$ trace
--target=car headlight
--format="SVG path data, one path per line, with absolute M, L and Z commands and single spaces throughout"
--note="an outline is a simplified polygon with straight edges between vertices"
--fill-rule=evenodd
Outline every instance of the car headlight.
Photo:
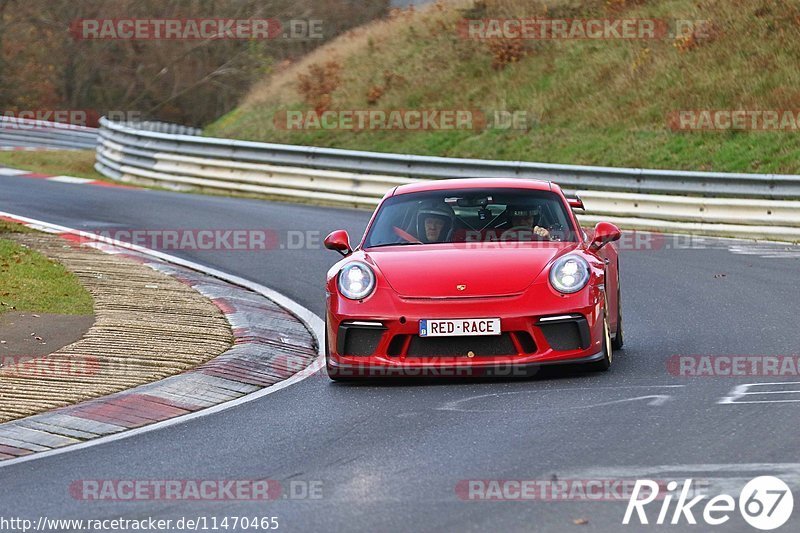
M 375 287 L 375 276 L 373 271 L 367 264 L 360 262 L 352 262 L 345 265 L 339 273 L 338 282 L 339 289 L 343 296 L 352 300 L 360 300 L 365 298 L 371 294 Z
M 559 258 L 553 265 L 550 271 L 550 283 L 557 291 L 567 294 L 575 293 L 585 287 L 588 282 L 590 276 L 588 263 L 582 256 L 569 254 Z

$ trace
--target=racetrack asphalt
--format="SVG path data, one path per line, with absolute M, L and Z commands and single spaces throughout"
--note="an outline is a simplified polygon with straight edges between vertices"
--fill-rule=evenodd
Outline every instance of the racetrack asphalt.
M 220 413 L 122 440 L 0 469 L 0 516 L 100 519 L 104 518 L 277 516 L 283 531 L 567 531 L 657 531 L 664 526 L 621 525 L 627 501 L 465 501 L 455 487 L 467 480 L 579 480 L 606 479 L 707 480 L 711 489 L 735 493 L 747 479 L 773 473 L 800 490 L 798 402 L 798 393 L 746 397 L 767 403 L 720 403 L 737 385 L 800 381 L 797 377 L 680 377 L 667 370 L 670 357 L 694 355 L 789 355 L 798 353 L 796 280 L 800 254 L 779 245 L 758 246 L 732 241 L 696 241 L 688 249 L 622 250 L 622 288 L 627 342 L 608 374 L 559 369 L 524 381 L 371 383 L 366 385 L 333 384 L 321 373 L 269 396 Z M 329 231 L 346 228 L 357 243 L 370 216 L 369 212 L 147 190 L 120 189 L 0 176 L 0 210 L 84 230 L 155 229 L 249 229 L 275 231 L 285 245 L 301 231 L 312 246 L 264 251 L 212 251 L 168 250 L 172 254 L 237 275 L 277 290 L 322 316 L 324 308 L 324 275 L 339 256 L 318 245 Z M 285 486 L 321 482 L 322 499 L 282 498 L 271 502 L 81 501 L 68 491 L 75 480 L 255 479 L 279 480 Z M 714 531 L 755 531 L 734 512 L 728 522 Z M 797 531 L 800 526 L 797 510 L 782 530 Z M 684 519 L 673 531 L 711 530 L 706 526 L 688 526 Z M 652 523 L 661 503 L 647 507 Z

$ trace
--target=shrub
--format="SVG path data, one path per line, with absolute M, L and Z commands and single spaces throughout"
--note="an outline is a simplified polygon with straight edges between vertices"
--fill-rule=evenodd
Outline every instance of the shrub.
M 335 60 L 330 60 L 323 65 L 315 64 L 310 66 L 307 74 L 298 74 L 298 89 L 306 104 L 314 108 L 317 113 L 321 113 L 330 108 L 333 102 L 333 93 L 341 85 L 341 64 Z

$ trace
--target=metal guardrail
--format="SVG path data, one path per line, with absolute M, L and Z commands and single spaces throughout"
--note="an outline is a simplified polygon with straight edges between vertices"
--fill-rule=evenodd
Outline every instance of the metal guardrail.
M 460 177 L 512 177 L 534 179 L 552 179 L 568 189 L 592 189 L 657 194 L 674 194 L 703 196 L 781 199 L 800 199 L 800 176 L 772 174 L 740 174 L 580 166 L 522 162 L 445 158 L 298 146 L 168 134 L 146 131 L 101 119 L 101 136 L 122 145 L 145 147 L 151 153 L 168 153 L 244 162 L 263 163 L 274 165 L 296 166 L 370 174 L 398 176 L 420 179 L 440 179 Z
M 0 115 L 0 147 L 19 148 L 78 149 L 96 149 L 99 139 L 99 128 L 94 128 L 56 122 L 9 117 Z M 202 134 L 202 129 L 171 123 L 151 121 L 132 123 L 119 123 L 139 129 L 164 134 L 198 136 Z
M 171 123 L 156 121 L 141 121 L 139 122 L 119 122 L 117 123 L 125 126 L 141 130 L 160 133 L 181 135 L 198 136 L 202 136 L 202 130 L 194 127 Z
M 508 177 L 552 180 L 568 191 L 582 193 L 587 209 L 586 220 L 601 216 L 626 226 L 675 231 L 685 230 L 704 234 L 800 241 L 800 200 L 800 176 L 786 175 L 733 174 L 579 166 L 536 163 L 461 159 L 356 151 L 232 140 L 153 131 L 128 123 L 114 123 L 103 118 L 101 122 L 96 169 L 108 177 L 128 181 L 145 181 L 174 187 L 203 188 L 361 206 L 374 206 L 387 191 L 395 186 L 421 180 L 472 177 Z
M 69 150 L 96 149 L 99 129 L 61 123 L 0 116 L 0 147 L 27 148 L 36 149 L 43 148 Z

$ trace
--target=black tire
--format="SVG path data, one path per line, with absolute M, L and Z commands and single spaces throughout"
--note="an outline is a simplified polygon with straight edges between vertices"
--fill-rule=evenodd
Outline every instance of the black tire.
M 614 350 L 619 350 L 623 348 L 624 342 L 623 323 L 623 319 L 621 299 L 621 293 L 619 285 L 619 276 L 618 279 L 618 288 L 617 292 L 618 304 L 618 308 L 617 325 L 615 335 L 612 339 L 611 345 Z
M 604 357 L 600 361 L 590 364 L 590 368 L 594 371 L 606 371 L 611 367 L 613 360 L 613 352 L 612 343 L 610 336 L 609 328 L 607 319 L 604 317 L 603 350 Z

